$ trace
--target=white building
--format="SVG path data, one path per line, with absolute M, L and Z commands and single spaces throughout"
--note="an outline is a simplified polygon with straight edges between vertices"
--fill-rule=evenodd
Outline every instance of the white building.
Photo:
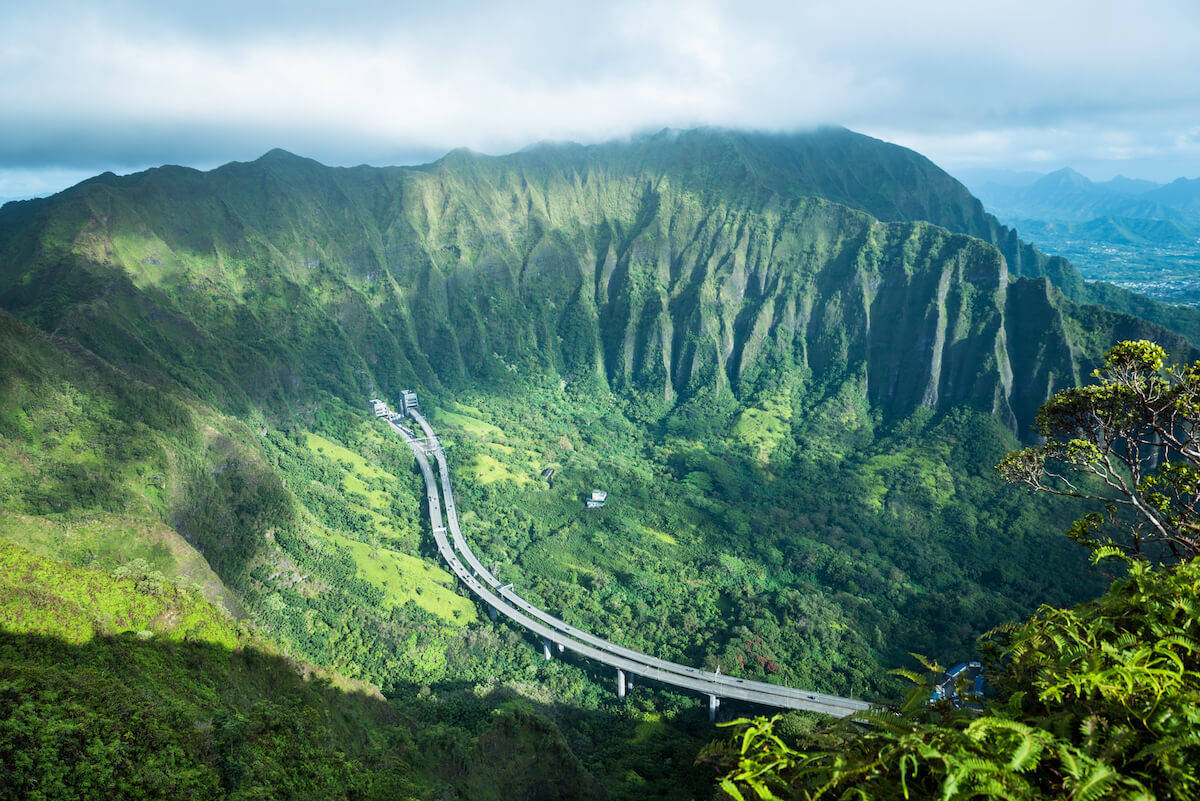
M 608 493 L 606 491 L 598 490 L 593 490 L 590 495 L 585 501 L 586 508 L 591 509 L 602 508 L 607 498 Z

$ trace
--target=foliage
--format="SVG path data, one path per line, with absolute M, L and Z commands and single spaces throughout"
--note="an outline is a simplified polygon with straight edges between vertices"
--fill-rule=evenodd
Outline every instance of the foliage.
M 234 799 L 293 798 L 395 799 L 445 797 L 496 799 L 533 796 L 549 787 L 557 798 L 595 799 L 601 794 L 552 721 L 532 710 L 503 709 L 474 721 L 463 720 L 460 701 L 419 700 L 412 711 L 385 701 L 376 691 L 282 655 L 277 647 L 196 595 L 134 565 L 116 574 L 74 568 L 0 542 L 0 799 L 148 798 L 159 799 L 229 798 Z M 479 699 L 476 705 L 496 708 L 496 699 Z
M 130 638 L 157 652 L 169 640 L 206 629 L 187 614 L 161 604 L 159 594 L 201 586 L 207 597 L 254 621 L 292 654 L 386 688 L 413 715 L 414 727 L 453 734 L 453 760 L 485 766 L 486 755 L 474 756 L 474 743 L 490 729 L 495 693 L 509 686 L 556 700 L 538 706 L 536 716 L 553 721 L 570 714 L 572 737 L 561 761 L 569 778 L 575 748 L 617 798 L 700 792 L 708 780 L 687 763 L 705 736 L 703 718 L 688 697 L 660 697 L 629 717 L 611 714 L 607 681 L 594 681 L 584 669 L 562 663 L 544 664 L 513 631 L 479 622 L 470 601 L 446 581 L 422 534 L 420 481 L 404 443 L 368 424 L 360 408 L 349 410 L 332 398 L 308 423 L 326 433 L 221 415 L 167 383 L 157 388 L 137 382 L 75 346 L 57 342 L 0 312 L 0 340 L 6 379 L 0 387 L 0 474 L 0 542 L 21 544 L 38 556 L 22 560 L 22 579 L 3 584 L 10 631 L 66 638 L 97 653 L 112 644 L 94 633 L 114 634 L 129 613 Z M 120 490 L 101 497 L 43 485 L 54 461 L 76 461 Z M 131 597 L 101 589 L 103 574 L 94 567 L 117 574 L 149 592 Z M 655 716 L 663 733 L 655 740 L 636 739 L 642 716 Z M 181 673 L 171 678 L 172 693 L 203 685 L 204 676 Z M 172 523 L 203 547 L 215 547 L 219 577 Z M 64 580 L 57 567 L 41 579 L 50 559 L 90 568 Z M 125 731 L 99 707 L 95 725 Z M 127 655 L 97 656 L 113 672 Z M 43 670 L 31 678 L 30 693 L 49 679 Z M 507 788 L 519 797 L 526 789 L 518 781 Z M 51 651 L 38 651 L 47 662 L 60 658 Z
M 1048 543 L 1041 534 L 1058 513 L 1000 485 L 982 466 L 995 461 L 1015 441 L 994 422 L 972 413 L 917 416 L 846 456 L 804 453 L 794 441 L 762 464 L 760 443 L 744 443 L 735 425 L 719 439 L 652 438 L 620 424 L 604 404 L 549 386 L 532 386 L 519 396 L 469 395 L 480 417 L 504 422 L 503 437 L 477 435 L 451 425 L 442 428 L 464 516 L 464 531 L 483 560 L 526 595 L 614 639 L 674 659 L 760 678 L 856 695 L 891 694 L 895 683 L 882 674 L 905 659 L 906 650 L 955 651 L 995 624 L 1031 610 L 1019 599 L 1034 596 L 1060 603 L 1078 600 L 1080 591 L 1103 586 L 1086 574 L 1086 561 L 1067 543 Z M 555 482 L 478 484 L 465 469 L 483 451 L 513 471 L 536 477 L 544 465 L 556 465 Z M 581 498 L 595 486 L 611 491 L 606 508 L 583 514 Z M 539 462 L 507 443 L 541 443 Z
M 1158 570 L 1142 562 L 1132 562 L 1129 573 L 1098 600 L 1072 609 L 1043 608 L 1028 621 L 990 636 L 992 682 L 998 694 L 982 714 L 927 705 L 928 685 L 919 685 L 896 715 L 882 708 L 860 717 L 860 724 L 841 723 L 819 730 L 799 743 L 788 743 L 776 733 L 777 719 L 738 720 L 739 735 L 727 749 L 709 753 L 729 766 L 721 787 L 735 799 L 966 799 L 980 797 L 1016 799 L 1146 799 L 1195 798 L 1200 790 L 1200 654 L 1200 566 L 1195 562 Z
M 0 798 L 78 798 L 103 793 L 130 798 L 254 798 L 269 788 L 275 797 L 310 797 L 314 794 L 387 798 L 389 793 L 415 794 L 409 771 L 392 748 L 405 746 L 399 731 L 371 734 L 372 745 L 356 754 L 346 754 L 350 742 L 330 726 L 329 713 L 348 714 L 368 726 L 378 704 L 361 697 L 342 701 L 326 680 L 305 681 L 272 646 L 199 597 L 134 564 L 114 574 L 78 569 L 37 557 L 13 545 L 0 542 L 0 772 L 5 776 Z
M 1072 538 L 1092 548 L 1094 561 L 1114 557 L 1126 562 L 1129 573 L 1098 600 L 1070 610 L 1046 606 L 1022 625 L 1001 627 L 983 638 L 994 698 L 981 713 L 928 705 L 929 684 L 918 686 L 895 714 L 881 708 L 860 718 L 866 729 L 845 723 L 822 730 L 796 744 L 776 736 L 774 720 L 740 720 L 740 745 L 717 754 L 729 767 L 722 786 L 733 798 L 974 798 L 1190 798 L 1200 794 L 1200 741 L 1194 733 L 1200 719 L 1200 563 L 1195 562 L 1196 448 L 1192 435 L 1200 406 L 1200 364 L 1162 372 L 1166 351 L 1147 341 L 1123 342 L 1109 350 L 1097 385 L 1068 389 L 1052 397 L 1039 412 L 1038 428 L 1047 443 L 1008 454 L 997 469 L 1007 478 L 1055 494 L 1109 502 L 1109 517 L 1087 514 L 1072 527 Z M 1157 553 L 1181 561 L 1170 569 L 1128 556 Z M 1131 535 L 1125 544 L 1097 534 L 1104 522 Z M 1120 503 L 1139 514 L 1118 518 L 1112 508 Z
M 1031 419 L 1043 390 L 1140 321 L 1071 305 L 1040 281 L 1008 281 L 999 245 L 1015 273 L 1047 267 L 999 233 L 959 185 L 921 158 L 840 130 L 783 139 L 713 131 L 584 149 L 545 147 L 499 160 L 458 153 L 424 169 L 334 170 L 280 152 L 204 174 L 176 168 L 94 179 L 56 197 L 0 209 L 0 306 L 0 346 L 0 535 L 76 565 L 204 582 L 208 596 L 249 617 L 290 652 L 401 698 L 455 770 L 488 726 L 498 695 L 570 728 L 569 747 L 617 798 L 694 796 L 701 773 L 684 766 L 703 725 L 693 699 L 657 692 L 620 709 L 586 664 L 539 661 L 514 630 L 473 617 L 429 567 L 435 565 L 408 450 L 367 421 L 363 400 L 415 386 L 429 410 L 443 412 L 467 536 L 524 594 L 582 626 L 654 653 L 745 675 L 859 695 L 890 697 L 899 683 L 881 674 L 907 651 L 956 652 L 996 622 L 1026 613 L 1037 600 L 1072 603 L 1098 588 L 1079 559 L 1044 533 L 1064 508 L 1026 499 L 979 468 L 1018 444 L 1010 432 Z M 604 511 L 584 516 L 579 496 L 597 484 L 613 492 Z M 913 359 L 906 342 L 946 343 Z M 919 176 L 920 193 L 898 188 L 899 174 Z M 553 487 L 538 479 L 545 466 L 557 467 Z
M 1103 368 L 1093 372 L 1099 383 L 1062 390 L 1043 405 L 1037 417 L 1037 430 L 1046 443 L 1010 453 L 996 468 L 1004 478 L 1039 491 L 1099 501 L 1105 505 L 1105 513 L 1092 512 L 1080 518 L 1070 529 L 1070 538 L 1093 549 L 1112 547 L 1142 558 L 1186 560 L 1200 554 L 1200 439 L 1200 363 L 1163 369 L 1167 353 L 1157 344 L 1141 340 L 1121 342 L 1107 352 Z
M 59 563 L 38 558 L 21 547 L 0 540 L 0 626 L 7 631 L 55 636 L 71 643 L 85 643 L 97 635 L 111 636 L 128 631 L 145 635 L 209 642 L 231 649 L 246 639 L 235 624 L 209 604 L 196 602 L 189 590 L 169 581 L 142 560 L 122 566 L 110 576 L 99 572 L 69 568 Z

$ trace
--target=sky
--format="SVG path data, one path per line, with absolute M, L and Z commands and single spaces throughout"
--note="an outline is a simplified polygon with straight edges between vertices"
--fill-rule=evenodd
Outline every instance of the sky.
M 988 2 L 917 0 L 814 2 L 566 2 L 445 1 L 416 3 L 222 0 L 176 3 L 165 0 L 0 0 L 0 200 L 46 194 L 108 169 L 121 174 L 168 162 L 207 169 L 232 160 L 251 160 L 276 146 L 335 165 L 423 163 L 461 146 L 488 153 L 507 153 L 544 139 L 592 142 L 670 127 L 708 125 L 783 131 L 833 123 L 914 148 L 960 177 L 1012 170 L 1046 172 L 1068 165 L 1099 181 L 1120 174 L 1162 181 L 1200 175 L 1200 2 L 1192 0 Z

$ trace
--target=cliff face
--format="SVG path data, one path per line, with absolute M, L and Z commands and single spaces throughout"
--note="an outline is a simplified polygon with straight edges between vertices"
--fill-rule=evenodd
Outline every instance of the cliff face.
M 333 169 L 280 152 L 206 173 L 167 167 L 124 178 L 103 175 L 50 199 L 6 206 L 0 214 L 0 303 L 49 330 L 70 335 L 112 361 L 168 373 L 198 393 L 237 406 L 297 402 L 320 390 L 353 398 L 415 382 L 435 391 L 466 382 L 502 380 L 525 369 L 543 370 L 620 393 L 639 417 L 655 421 L 696 404 L 732 408 L 786 384 L 798 398 L 852 389 L 885 415 L 965 404 L 991 411 L 1016 430 L 1027 429 L 1038 404 L 1053 390 L 1074 382 L 1119 331 L 1140 331 L 1183 353 L 1183 339 L 1129 317 L 1077 308 L 1042 278 L 1010 280 L 1010 268 L 1049 276 L 1054 265 L 997 225 L 958 183 L 917 154 L 844 131 L 831 130 L 786 138 L 698 130 L 594 147 L 542 146 L 498 159 L 458 151 L 425 168 Z

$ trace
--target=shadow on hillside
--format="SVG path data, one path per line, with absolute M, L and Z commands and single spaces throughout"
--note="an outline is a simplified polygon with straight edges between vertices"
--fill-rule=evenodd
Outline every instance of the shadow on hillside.
M 369 692 L 341 690 L 319 677 L 302 678 L 292 659 L 250 648 L 233 651 L 206 643 L 147 639 L 128 633 L 74 645 L 55 638 L 0 632 L 0 721 L 0 771 L 7 777 L 0 798 L 23 797 L 36 789 L 58 788 L 68 797 L 91 789 L 166 799 L 234 796 L 309 797 L 527 799 L 688 798 L 709 796 L 714 785 L 711 770 L 693 764 L 698 749 L 716 736 L 699 704 L 666 724 L 648 715 L 647 693 L 662 701 L 662 695 L 638 685 L 624 704 L 602 704 L 599 709 L 532 699 L 505 686 L 480 695 L 466 682 L 394 688 L 389 701 Z

